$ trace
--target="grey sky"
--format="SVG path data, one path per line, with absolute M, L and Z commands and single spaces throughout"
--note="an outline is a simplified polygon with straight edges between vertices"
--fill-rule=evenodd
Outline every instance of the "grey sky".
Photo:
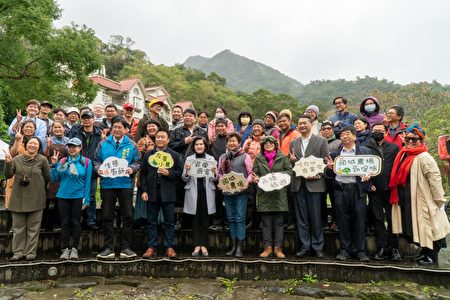
M 135 47 L 145 51 L 153 63 L 171 65 L 184 62 L 187 57 L 194 55 L 209 57 L 225 49 L 229 49 L 235 53 L 266 64 L 303 83 L 318 79 L 354 79 L 358 76 L 368 75 L 404 83 L 435 80 L 450 85 L 450 1 L 444 0 L 417 1 L 413 0 L 383 0 L 369 1 L 357 0 L 347 1 L 325 0 L 304 1 L 298 0 L 162 0 L 158 1 L 144 0 L 57 0 L 63 10 L 62 17 L 55 25 L 59 27 L 70 23 L 85 24 L 95 30 L 98 37 L 105 41 L 112 35 L 121 35 L 132 38 L 136 42 Z

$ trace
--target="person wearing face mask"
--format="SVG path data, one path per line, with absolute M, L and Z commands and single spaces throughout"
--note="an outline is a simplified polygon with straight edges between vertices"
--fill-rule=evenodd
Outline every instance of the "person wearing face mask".
M 373 124 L 371 137 L 367 141 L 366 146 L 372 153 L 382 159 L 382 166 L 380 175 L 372 177 L 373 188 L 368 192 L 369 200 L 369 207 L 374 218 L 373 222 L 375 227 L 375 238 L 378 250 L 374 257 L 375 260 L 383 260 L 389 258 L 394 261 L 401 261 L 401 256 L 398 249 L 398 236 L 392 234 L 391 206 L 389 202 L 390 195 L 389 186 L 390 175 L 395 158 L 399 151 L 398 145 L 383 140 L 387 134 L 387 126 L 382 122 L 378 122 Z M 385 221 L 387 221 L 388 227 L 385 226 Z
M 217 107 L 215 111 L 215 116 L 208 124 L 208 131 L 207 129 L 208 137 L 209 141 L 214 142 L 217 136 L 215 130 L 215 123 L 216 119 L 221 118 L 225 119 L 227 123 L 227 133 L 231 133 L 234 132 L 234 126 L 232 122 L 227 118 L 227 114 L 226 110 L 222 107 Z
M 369 124 L 369 128 L 371 128 L 375 123 L 382 122 L 384 119 L 384 115 L 379 113 L 381 108 L 380 105 L 378 101 L 374 96 L 370 96 L 363 100 L 360 105 L 360 114 L 368 120 Z
M 240 134 L 242 138 L 240 147 L 241 146 L 242 147 L 244 143 L 247 139 L 252 133 L 252 127 L 253 127 L 251 114 L 248 112 L 241 112 L 238 116 L 237 121 L 238 119 L 237 125 L 236 123 L 235 128 L 236 132 Z

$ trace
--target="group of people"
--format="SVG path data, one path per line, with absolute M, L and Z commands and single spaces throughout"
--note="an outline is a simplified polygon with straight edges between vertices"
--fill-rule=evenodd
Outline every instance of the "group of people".
M 158 223 L 164 222 L 164 248 L 166 257 L 176 257 L 174 237 L 175 229 L 175 206 L 182 206 L 184 213 L 191 216 L 193 251 L 191 256 L 208 256 L 208 231 L 211 225 L 229 227 L 231 248 L 224 254 L 242 258 L 247 227 L 252 226 L 261 227 L 264 247 L 259 257 L 286 258 L 283 251 L 285 227 L 294 224 L 299 240 L 298 259 L 310 256 L 324 258 L 324 228 L 339 231 L 340 249 L 336 260 L 358 259 L 364 263 L 370 260 L 366 253 L 366 229 L 373 226 L 378 250 L 372 259 L 400 261 L 402 257 L 398 244 L 399 235 L 422 248 L 421 254 L 416 258 L 419 264 L 436 264 L 450 227 L 444 207 L 446 201 L 437 164 L 427 150 L 424 131 L 417 123 L 407 126 L 403 123 L 404 112 L 401 106 L 394 106 L 381 114 L 381 105 L 375 97 L 368 97 L 361 102 L 359 115 L 350 113 L 347 98 L 337 96 L 332 103 L 337 111 L 325 121 L 319 122 L 319 108 L 311 104 L 301 116 L 293 116 L 290 110 L 268 111 L 262 119 L 253 119 L 250 112 L 240 112 L 235 125 L 223 107 L 217 107 L 211 119 L 206 111 L 198 113 L 193 109 L 175 105 L 172 109 L 172 122 L 167 122 L 160 114 L 165 103 L 156 99 L 149 103 L 149 114 L 141 119 L 133 118 L 134 108 L 129 102 L 124 105 L 121 114 L 115 105 L 62 109 L 52 107 L 51 103 L 29 100 L 24 117 L 19 109 L 7 132 L 11 135 L 10 150 L 5 159 L 5 172 L 9 188 L 6 198 L 6 206 L 12 213 L 13 225 L 12 260 L 35 259 L 39 232 L 45 209 L 51 202 L 58 208 L 61 225 L 61 259 L 77 259 L 80 239 L 82 210 L 86 210 L 86 223 L 93 231 L 98 229 L 96 217 L 96 191 L 100 184 L 105 249 L 96 256 L 100 259 L 115 259 L 114 226 L 117 218 L 116 207 L 118 202 L 121 222 L 120 258 L 136 258 L 131 241 L 133 225 L 140 222 L 147 227 L 148 237 L 144 259 L 158 255 Z M 378 175 L 349 176 L 333 172 L 336 156 L 374 155 L 381 158 L 382 168 Z M 311 156 L 322 159 L 326 167 L 315 175 L 299 176 L 293 170 L 297 162 Z M 260 185 L 261 178 L 274 173 L 281 173 L 291 177 L 290 183 L 266 192 Z M 120 176 L 113 176 L 106 166 L 110 166 L 110 158 L 127 161 Z M 233 190 L 226 189 L 224 182 L 230 180 L 230 174 L 239 174 L 243 181 L 237 182 Z M 199 173 L 198 164 L 205 169 Z M 53 119 L 48 118 L 53 108 Z

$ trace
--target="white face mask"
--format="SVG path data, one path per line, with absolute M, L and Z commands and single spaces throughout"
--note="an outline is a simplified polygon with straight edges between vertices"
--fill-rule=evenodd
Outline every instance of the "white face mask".
M 366 112 L 370 113 L 375 111 L 376 107 L 376 105 L 374 104 L 367 104 L 369 105 L 365 105 L 364 108 Z
M 218 118 L 224 118 L 225 117 L 224 113 L 219 112 L 215 114 L 215 117 Z

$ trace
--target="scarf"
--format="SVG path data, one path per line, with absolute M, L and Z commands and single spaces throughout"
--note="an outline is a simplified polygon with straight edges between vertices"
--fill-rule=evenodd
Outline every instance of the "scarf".
M 272 170 L 272 169 L 277 152 L 276 150 L 268 151 L 264 150 L 263 154 L 266 159 L 268 163 L 269 169 Z
M 230 151 L 226 152 L 223 166 L 223 170 L 224 174 L 227 174 L 231 172 L 231 161 L 232 159 L 241 155 L 245 153 L 244 152 L 242 148 L 238 148 L 238 149 L 234 151 Z
M 424 144 L 416 148 L 408 149 L 404 146 L 397 155 L 394 161 L 393 167 L 391 173 L 390 179 L 389 186 L 391 192 L 390 197 L 390 204 L 396 204 L 399 202 L 398 191 L 397 186 L 405 186 L 409 175 L 411 166 L 416 156 L 424 152 L 428 151 L 427 147 Z M 405 158 L 402 162 L 403 156 Z
M 77 177 L 79 174 L 75 164 L 77 163 L 75 162 L 80 162 L 81 164 L 81 160 L 82 156 L 80 155 L 79 155 L 75 158 L 71 159 L 73 158 L 69 155 L 65 161 L 57 167 L 57 170 L 60 172 L 66 172 L 66 171 L 69 167 L 69 172 L 68 174 L 72 177 Z
M 65 136 L 61 137 L 53 136 L 51 138 L 52 144 L 59 145 L 66 145 L 69 139 L 67 139 L 69 138 Z

